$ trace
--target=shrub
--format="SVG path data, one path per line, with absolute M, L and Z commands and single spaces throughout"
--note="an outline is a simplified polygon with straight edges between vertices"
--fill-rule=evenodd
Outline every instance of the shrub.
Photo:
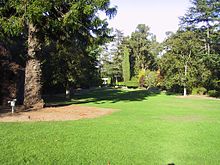
M 215 90 L 209 90 L 208 93 L 209 96 L 212 97 L 220 97 L 220 92 Z
M 203 87 L 199 87 L 197 88 L 193 88 L 192 93 L 194 95 L 202 95 L 206 94 L 207 90 Z
M 148 89 L 149 94 L 150 93 L 154 93 L 157 94 L 161 93 L 160 89 L 156 87 L 152 87 Z
M 145 70 L 143 69 L 139 71 L 138 77 L 139 87 L 144 87 L 148 88 L 155 87 L 158 85 L 158 82 L 159 78 L 158 77 L 160 73 L 157 71 Z
M 137 77 L 138 77 L 139 88 L 140 87 L 144 87 L 145 83 L 146 71 L 143 69 L 142 68 L 139 72 Z
M 147 88 L 156 87 L 158 83 L 158 73 L 156 71 L 152 71 L 148 70 L 146 71 L 145 84 L 145 85 Z
M 129 81 L 125 82 L 125 86 L 127 86 L 129 88 L 138 88 L 139 86 L 138 79 L 137 78 L 133 78 Z
M 117 82 L 116 85 L 121 86 L 125 86 L 125 82 Z

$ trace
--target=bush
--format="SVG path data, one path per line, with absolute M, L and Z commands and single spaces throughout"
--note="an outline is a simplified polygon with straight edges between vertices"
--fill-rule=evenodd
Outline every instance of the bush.
M 137 78 L 133 78 L 129 81 L 125 82 L 125 86 L 127 86 L 129 88 L 138 88 L 139 86 L 138 79 Z
M 220 92 L 215 90 L 209 90 L 208 93 L 209 96 L 212 97 L 220 97 Z
M 158 72 L 154 71 L 146 70 L 144 70 L 143 69 L 139 71 L 138 77 L 139 87 L 148 87 L 146 88 L 156 87 L 158 83 Z
M 173 84 L 173 85 L 170 86 L 172 87 L 167 87 L 167 92 L 165 92 L 169 95 L 176 94 L 182 94 L 183 90 L 182 86 L 181 86 L 177 84 Z
M 143 69 L 141 69 L 138 74 L 137 78 L 138 78 L 139 87 L 144 87 L 145 83 L 146 71 Z
M 145 85 L 147 88 L 154 87 L 156 87 L 158 83 L 158 73 L 156 71 L 152 71 L 148 70 L 146 72 Z
M 156 87 L 152 87 L 148 89 L 149 94 L 150 93 L 154 93 L 157 94 L 161 93 L 160 89 Z
M 125 82 L 117 82 L 116 85 L 121 86 L 125 86 Z
M 199 87 L 197 88 L 193 88 L 192 93 L 194 95 L 202 95 L 206 94 L 207 90 L 203 87 Z

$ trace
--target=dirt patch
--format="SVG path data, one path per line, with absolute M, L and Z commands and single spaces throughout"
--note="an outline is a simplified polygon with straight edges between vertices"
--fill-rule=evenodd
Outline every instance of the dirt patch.
M 186 98 L 191 99 L 207 99 L 216 100 L 220 100 L 220 99 L 212 97 L 210 97 L 206 95 L 189 95 L 185 96 L 175 96 L 178 98 L 183 98 L 188 99 Z
M 69 106 L 58 107 L 44 108 L 36 111 L 22 112 L 18 112 L 13 114 L 9 113 L 0 115 L 0 122 L 14 122 L 33 121 L 59 121 L 76 120 L 90 118 L 95 118 L 101 116 L 110 114 L 116 110 L 111 109 L 101 108 L 92 107 L 76 105 L 71 105 Z
M 197 122 L 205 120 L 207 120 L 207 118 L 202 116 L 186 115 L 188 116 L 164 116 L 160 118 L 163 120 L 174 122 Z

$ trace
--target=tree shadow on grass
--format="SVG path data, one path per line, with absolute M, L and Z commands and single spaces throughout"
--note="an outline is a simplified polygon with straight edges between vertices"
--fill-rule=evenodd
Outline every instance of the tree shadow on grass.
M 56 103 L 60 106 L 62 105 L 79 104 L 89 103 L 102 104 L 106 102 L 116 103 L 122 101 L 126 102 L 127 101 L 140 101 L 145 100 L 150 96 L 154 96 L 160 94 L 160 91 L 158 90 L 154 91 L 150 90 L 126 90 L 128 91 L 118 89 L 106 88 L 100 88 L 102 89 L 89 90 L 91 91 L 83 92 L 78 92 L 69 100 L 64 100 L 66 99 L 61 97 L 55 98 L 53 100 L 53 97 L 46 101 L 49 103 L 48 105 L 53 102 L 55 106 L 56 104 Z
M 126 102 L 133 101 L 140 101 L 145 100 L 150 96 L 154 96 L 160 94 L 160 90 L 126 90 L 128 91 L 118 89 L 106 88 L 101 88 L 99 89 L 87 90 L 83 90 L 79 92 L 76 92 L 74 96 L 70 99 L 66 99 L 64 94 L 56 95 L 51 95 L 45 96 L 43 97 L 45 101 L 47 108 L 49 105 L 49 107 L 53 106 L 54 107 L 71 105 L 72 104 L 80 104 L 89 103 L 102 104 L 106 102 L 115 103 L 122 101 Z M 9 106 L 5 107 L 4 108 L 0 106 L 0 114 L 2 114 L 7 113 L 11 111 L 11 108 Z

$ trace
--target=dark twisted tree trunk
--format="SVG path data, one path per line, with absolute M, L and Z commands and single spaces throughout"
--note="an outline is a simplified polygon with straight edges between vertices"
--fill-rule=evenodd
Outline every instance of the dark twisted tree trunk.
M 34 108 L 38 109 L 43 107 L 44 105 L 44 103 L 41 96 L 41 91 L 42 87 L 41 80 L 41 73 L 42 75 L 41 65 L 40 61 L 37 55 L 37 53 L 40 49 L 40 43 L 37 37 L 37 30 L 35 26 L 32 25 L 34 24 L 29 24 L 28 29 L 29 30 L 28 35 L 28 58 L 26 63 L 25 74 L 25 81 L 24 100 L 24 104 L 26 108 Z

